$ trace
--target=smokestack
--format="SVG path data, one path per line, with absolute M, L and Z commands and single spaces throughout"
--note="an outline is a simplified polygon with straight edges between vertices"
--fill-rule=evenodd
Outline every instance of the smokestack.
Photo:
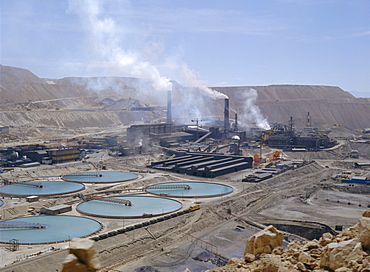
M 229 129 L 230 128 L 229 117 L 229 100 L 227 97 L 225 100 L 224 116 L 224 126 L 225 130 Z
M 237 113 L 235 113 L 235 131 L 238 131 L 238 124 Z
M 308 112 L 307 117 L 307 126 L 310 127 L 311 125 L 310 112 Z
M 167 123 L 172 123 L 172 100 L 171 102 L 172 96 L 172 91 L 168 91 L 167 94 Z

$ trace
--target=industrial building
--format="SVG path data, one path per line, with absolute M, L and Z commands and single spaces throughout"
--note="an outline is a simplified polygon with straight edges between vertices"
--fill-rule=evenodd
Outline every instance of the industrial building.
M 365 128 L 363 131 L 362 138 L 367 140 L 370 139 L 370 128 Z
M 310 116 L 308 112 L 307 123 L 305 128 L 301 131 L 296 131 L 293 126 L 293 119 L 291 116 L 290 120 L 289 125 L 277 124 L 270 130 L 262 133 L 262 137 L 264 141 L 264 144 L 269 145 L 267 146 L 286 150 L 294 150 L 298 149 L 301 151 L 315 151 L 326 148 L 332 147 L 337 143 L 331 140 L 325 132 L 319 131 L 311 125 Z
M 150 167 L 173 172 L 195 176 L 212 178 L 245 169 L 253 167 L 253 158 L 249 157 L 239 156 L 240 152 L 240 141 L 246 139 L 245 131 L 238 131 L 237 120 L 237 115 L 235 115 L 235 120 L 234 129 L 231 129 L 229 117 L 229 99 L 225 99 L 224 108 L 224 118 L 223 127 L 213 127 L 207 128 L 199 127 L 197 118 L 191 121 L 195 122 L 196 126 L 176 126 L 172 124 L 170 94 L 168 99 L 167 124 L 148 124 L 131 126 L 127 131 L 127 142 L 137 142 L 145 137 L 152 140 L 157 139 L 161 146 L 168 148 L 167 153 L 178 155 L 174 158 L 156 162 L 152 162 Z M 218 141 L 229 140 L 227 144 L 213 144 L 212 141 L 203 148 L 200 147 L 200 142 L 204 141 L 208 138 Z M 190 143 L 191 141 L 195 145 L 191 148 L 179 143 Z M 228 154 L 219 152 L 222 148 L 227 148 Z M 190 151 L 196 147 L 195 153 Z
M 132 143 L 139 142 L 140 139 L 147 138 L 155 138 L 157 135 L 173 133 L 174 132 L 179 128 L 172 124 L 168 123 L 162 123 L 160 124 L 147 124 L 133 125 L 128 128 L 127 129 L 127 142 Z
M 176 157 L 172 159 L 155 162 L 152 162 L 150 168 L 158 169 L 195 176 L 212 178 L 234 172 L 249 168 L 252 168 L 253 162 L 253 157 L 232 156 L 219 154 L 195 153 L 185 153 L 184 155 Z
M 61 149 L 53 149 L 35 150 L 27 151 L 23 152 L 23 155 L 32 160 L 32 162 L 37 162 L 45 164 L 60 163 L 71 161 L 75 161 L 80 159 L 80 150 L 76 148 L 65 148 Z
M 0 132 L 5 134 L 9 134 L 9 126 L 0 126 Z
M 36 166 L 36 163 L 43 164 L 47 164 L 60 163 L 79 160 L 80 158 L 80 151 L 79 147 L 59 148 L 54 148 L 52 149 L 48 148 L 44 145 L 40 145 L 26 145 L 18 146 L 0 150 L 0 162 L 1 166 L 6 167 L 17 167 L 21 166 L 25 167 L 30 166 Z
M 69 161 L 75 161 L 80 159 L 80 150 L 75 148 L 67 148 L 65 149 L 54 149 L 48 150 L 48 153 L 53 163 L 61 163 Z
M 113 147 L 117 145 L 117 136 L 108 136 L 104 137 L 96 137 L 90 138 L 85 141 L 84 140 L 84 145 L 86 148 L 90 148 L 95 149 Z
M 40 213 L 42 214 L 53 215 L 57 215 L 63 213 L 68 212 L 72 210 L 72 206 L 70 205 L 57 205 L 55 206 L 49 207 L 45 207 L 41 208 Z
M 27 151 L 23 153 L 26 157 L 31 159 L 33 162 L 37 162 L 42 163 L 43 159 L 44 160 L 50 161 L 50 165 L 51 163 L 51 158 L 50 158 L 48 153 L 47 150 L 33 150 L 31 151 Z

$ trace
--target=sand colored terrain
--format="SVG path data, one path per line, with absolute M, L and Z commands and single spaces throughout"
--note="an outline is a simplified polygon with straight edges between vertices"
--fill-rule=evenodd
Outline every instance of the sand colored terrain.
M 149 84 L 138 79 L 120 77 L 44 79 L 38 77 L 29 70 L 1 65 L 0 70 L 1 81 L 0 86 L 2 97 L 0 104 L 0 125 L 12 127 L 10 133 L 22 137 L 48 137 L 97 132 L 100 128 L 111 129 L 117 128 L 121 130 L 126 126 L 131 125 L 136 122 L 165 120 L 166 93 L 158 93 L 151 90 Z M 337 87 L 327 86 L 283 85 L 272 85 L 270 86 L 214 87 L 211 88 L 225 94 L 229 97 L 231 110 L 238 113 L 240 122 L 255 123 L 254 117 L 249 118 L 251 104 L 256 104 L 260 109 L 262 118 L 266 118 L 270 123 L 287 123 L 292 116 L 296 127 L 305 127 L 307 111 L 311 113 L 313 125 L 325 128 L 338 124 L 345 129 L 362 129 L 368 126 L 370 121 L 370 99 L 357 98 Z M 191 95 L 192 90 L 174 83 L 173 100 L 174 114 L 186 114 L 187 109 L 181 108 L 184 101 L 189 102 L 189 93 L 191 99 L 198 99 L 203 101 L 203 108 L 207 116 L 222 118 L 223 114 L 223 99 L 214 100 L 203 96 L 196 91 Z M 162 106 L 152 111 L 132 111 L 132 107 L 146 107 Z M 256 98 L 251 98 L 248 94 L 250 88 L 257 90 Z

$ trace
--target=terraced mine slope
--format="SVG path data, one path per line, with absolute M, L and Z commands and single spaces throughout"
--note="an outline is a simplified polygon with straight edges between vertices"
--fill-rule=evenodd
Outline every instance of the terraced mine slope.
M 147 90 L 151 85 L 138 79 L 120 77 L 44 79 L 38 77 L 28 70 L 0 65 L 0 89 L 1 93 L 0 110 L 0 125 L 11 127 L 10 133 L 19 136 L 49 137 L 65 135 L 66 136 L 101 131 L 101 128 L 117 130 L 137 122 L 156 122 L 165 120 L 166 95 Z M 297 127 L 305 125 L 307 112 L 311 113 L 312 124 L 326 128 L 336 124 L 348 129 L 362 129 L 370 125 L 370 99 L 357 98 L 337 87 L 323 86 L 281 85 L 272 86 L 238 87 L 211 87 L 214 89 L 229 96 L 231 108 L 240 115 L 240 120 L 247 119 L 250 123 L 254 122 L 253 118 L 249 118 L 252 103 L 258 105 L 263 117 L 271 123 L 287 123 L 292 115 Z M 191 90 L 174 83 L 173 100 L 174 113 L 184 101 L 186 93 Z M 209 98 L 205 98 L 206 107 L 212 116 L 223 116 L 223 99 L 213 100 Z M 256 94 L 249 89 L 256 89 Z M 145 95 L 142 89 L 146 89 Z M 149 110 L 137 110 L 145 108 Z

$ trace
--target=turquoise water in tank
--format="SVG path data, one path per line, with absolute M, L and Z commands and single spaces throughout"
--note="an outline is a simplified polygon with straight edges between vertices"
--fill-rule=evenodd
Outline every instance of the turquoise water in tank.
M 230 193 L 233 191 L 233 188 L 229 186 L 221 184 L 202 182 L 171 182 L 167 183 L 162 183 L 146 187 L 146 191 L 150 193 L 159 194 L 164 194 L 173 197 L 209 197 L 222 195 Z M 160 189 L 150 188 L 157 185 L 188 185 L 192 189 L 185 189 L 181 188 L 175 189 Z
M 39 223 L 47 227 L 43 229 L 28 229 L 24 228 L 22 229 L 0 228 L 0 242 L 8 242 L 12 239 L 17 239 L 19 243 L 32 243 L 30 244 L 42 243 L 59 242 L 77 237 L 83 237 L 91 234 L 101 229 L 100 223 L 92 219 L 74 216 L 34 216 L 32 217 L 26 217 L 2 221 L 0 223 Z
M 89 172 L 85 172 L 69 174 L 64 176 L 63 177 L 64 180 L 71 181 L 86 183 L 110 183 L 126 181 L 130 180 L 135 179 L 139 176 L 138 175 L 134 173 L 115 171 L 93 171 Z
M 143 214 L 150 214 L 157 215 L 172 212 L 182 208 L 182 204 L 178 201 L 165 198 L 148 196 L 125 196 L 123 197 L 113 197 L 119 199 L 123 199 L 131 201 L 132 206 L 126 206 L 122 204 L 109 202 L 105 201 L 95 200 L 90 200 L 82 203 L 77 206 L 77 210 L 80 212 L 93 215 L 105 217 L 134 217 L 143 216 Z
M 19 183 L 15 184 L 7 185 L 0 187 L 0 193 L 11 195 L 27 196 L 40 195 L 49 195 L 62 194 L 69 193 L 81 190 L 85 188 L 83 184 L 78 183 L 74 182 L 54 181 L 32 181 L 27 183 L 29 184 Z M 32 183 L 37 184 L 41 184 L 42 187 L 31 186 Z

